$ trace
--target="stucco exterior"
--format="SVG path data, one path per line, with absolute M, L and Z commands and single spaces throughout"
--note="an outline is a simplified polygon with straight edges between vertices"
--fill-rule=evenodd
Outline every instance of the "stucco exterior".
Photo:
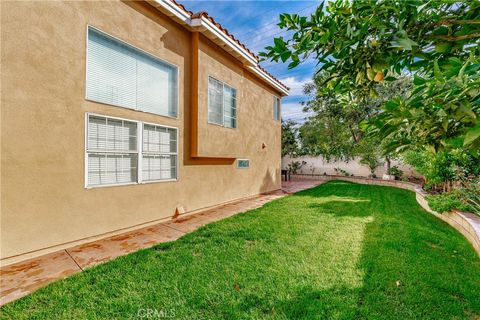
M 237 60 L 201 34 L 198 46 L 198 94 L 192 94 L 192 32 L 161 13 L 148 3 L 126 3 L 117 1 L 69 2 L 36 2 L 2 1 L 1 7 L 1 258 L 4 264 L 53 251 L 65 246 L 116 233 L 164 219 L 170 219 L 178 209 L 186 213 L 277 189 L 281 187 L 280 170 L 280 123 L 273 120 L 272 99 L 281 94 L 250 72 Z M 85 189 L 85 113 L 92 113 L 176 127 L 179 133 L 179 156 L 178 181 Z M 179 71 L 179 116 L 175 119 L 85 100 L 86 33 L 88 24 L 177 66 Z M 230 84 L 237 89 L 237 128 L 231 129 L 207 124 L 208 75 Z M 197 139 L 198 158 L 191 158 L 192 122 L 198 126 Z M 235 158 L 250 159 L 250 169 L 237 169 Z M 198 115 L 191 115 L 192 98 L 198 96 Z

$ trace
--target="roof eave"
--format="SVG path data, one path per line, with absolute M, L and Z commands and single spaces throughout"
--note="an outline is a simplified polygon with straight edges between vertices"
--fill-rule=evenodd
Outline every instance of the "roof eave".
M 274 88 L 280 92 L 285 96 L 289 96 L 289 88 L 285 87 L 279 83 L 279 82 L 274 79 L 264 71 L 258 67 L 256 66 L 249 66 L 250 70 L 261 78 Z
M 192 31 L 196 31 L 201 33 L 232 55 L 238 59 L 252 71 L 267 83 L 285 96 L 289 94 L 289 89 L 279 81 L 262 69 L 259 65 L 258 58 L 232 38 L 206 17 L 202 15 L 198 17 L 192 18 L 193 13 L 187 10 L 182 6 L 171 0 L 145 0 L 160 11 L 186 27 Z

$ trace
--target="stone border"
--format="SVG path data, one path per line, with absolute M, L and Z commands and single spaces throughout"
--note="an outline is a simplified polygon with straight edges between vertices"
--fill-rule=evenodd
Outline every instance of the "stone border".
M 324 181 L 339 180 L 371 185 L 389 186 L 409 190 L 415 192 L 417 203 L 428 212 L 452 226 L 458 231 L 470 242 L 477 253 L 480 257 L 480 217 L 472 213 L 468 213 L 457 211 L 456 210 L 451 212 L 441 214 L 431 209 L 425 197 L 428 195 L 421 187 L 422 186 L 413 183 L 395 180 L 385 180 L 360 177 L 343 176 L 323 175 L 301 174 L 292 174 L 291 176 L 293 180 L 315 180 Z

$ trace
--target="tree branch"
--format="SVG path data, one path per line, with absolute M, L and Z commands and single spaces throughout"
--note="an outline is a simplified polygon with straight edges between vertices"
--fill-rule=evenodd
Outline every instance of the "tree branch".
M 441 20 L 438 22 L 433 25 L 435 25 L 439 26 L 440 25 L 456 25 L 454 24 L 462 25 L 471 24 L 476 25 L 480 24 L 480 20 L 461 20 L 453 19 L 451 20 Z
M 449 41 L 459 41 L 463 40 L 476 38 L 480 38 L 480 33 L 473 33 L 471 34 L 459 36 L 452 36 L 442 35 L 434 36 L 430 36 L 430 38 L 439 39 Z

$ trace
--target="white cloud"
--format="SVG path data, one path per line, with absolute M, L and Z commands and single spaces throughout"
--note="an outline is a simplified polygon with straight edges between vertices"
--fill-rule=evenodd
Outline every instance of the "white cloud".
M 299 122 L 303 122 L 303 120 L 307 117 L 311 115 L 311 111 L 307 113 L 303 112 L 303 106 L 299 103 L 301 102 L 289 102 L 287 103 L 283 103 L 282 106 L 282 119 L 285 120 L 293 120 Z
M 311 81 L 311 79 L 309 78 L 301 79 L 297 79 L 297 77 L 288 77 L 280 79 L 279 80 L 288 87 L 290 88 L 289 96 L 300 96 L 304 95 L 303 90 L 304 85 Z

